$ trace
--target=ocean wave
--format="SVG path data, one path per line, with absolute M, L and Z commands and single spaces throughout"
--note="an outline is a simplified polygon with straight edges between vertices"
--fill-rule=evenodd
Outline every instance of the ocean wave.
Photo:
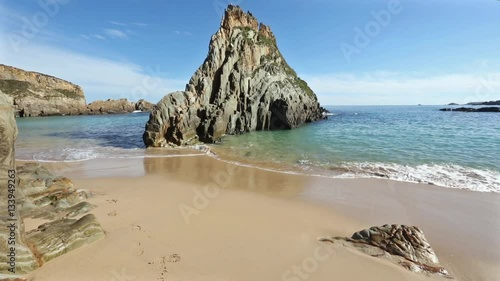
M 446 164 L 442 165 L 434 164 L 425 164 L 413 166 L 388 163 L 343 163 L 342 165 L 332 167 L 331 170 L 337 173 L 336 177 L 345 178 L 384 178 L 399 181 L 429 184 L 450 188 L 461 189 L 483 192 L 500 192 L 500 172 L 486 169 L 478 169 L 452 164 Z
M 170 149 L 150 150 L 138 148 L 132 149 L 127 149 L 112 147 L 99 147 L 77 148 L 68 148 L 50 149 L 42 151 L 21 151 L 17 155 L 16 159 L 23 161 L 54 162 L 78 162 L 96 159 L 129 159 L 152 158 L 159 157 L 157 158 L 179 157 L 183 156 L 188 157 L 204 155 L 207 153 L 207 149 L 201 146 L 198 148 L 191 148 L 181 149 L 183 148 Z
M 263 170 L 291 174 L 297 174 L 330 178 L 375 178 L 414 183 L 434 185 L 444 188 L 460 189 L 481 192 L 491 192 L 500 193 L 500 172 L 486 169 L 485 170 L 477 169 L 451 164 L 446 165 L 424 164 L 415 166 L 403 165 L 391 163 L 344 163 L 340 165 L 327 167 L 328 169 L 313 165 L 311 161 L 307 160 L 298 160 L 299 166 L 282 165 L 281 167 L 256 165 L 246 162 L 232 161 L 221 159 L 222 161 L 247 167 L 257 168 Z

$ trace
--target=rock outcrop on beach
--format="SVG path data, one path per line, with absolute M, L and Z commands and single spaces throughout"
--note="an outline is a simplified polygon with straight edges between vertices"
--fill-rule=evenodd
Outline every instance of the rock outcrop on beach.
M 11 99 L 0 90 L 0 138 L 1 142 L 0 151 L 0 170 L 5 171 L 14 168 L 15 156 L 14 144 L 18 134 L 17 127 L 14 116 L 14 112 L 11 103 Z
M 449 278 L 451 277 L 446 269 L 439 265 L 439 260 L 423 233 L 418 227 L 414 226 L 399 225 L 393 224 L 373 227 L 359 231 L 353 234 L 351 238 L 339 237 L 325 238 L 319 239 L 322 241 L 349 247 L 354 248 L 370 256 L 385 258 L 402 266 L 414 272 L 422 272 L 428 274 L 434 274 Z
M 442 111 L 448 111 L 467 112 L 500 112 L 500 107 L 492 107 L 474 108 L 463 107 L 459 108 L 444 108 L 439 110 Z
M 97 240 L 104 236 L 104 232 L 93 215 L 86 214 L 95 207 L 84 201 L 92 194 L 87 191 L 75 189 L 71 180 L 53 175 L 50 171 L 39 164 L 26 163 L 16 167 L 14 145 L 17 134 L 17 129 L 14 117 L 14 111 L 9 97 L 0 92 L 0 139 L 2 144 L 0 148 L 0 211 L 0 222 L 4 227 L 0 227 L 0 248 L 3 252 L 0 256 L 0 279 L 9 276 L 14 277 L 31 271 L 41 266 L 46 262 L 60 255 Z M 33 230 L 26 230 L 24 220 L 29 218 L 43 219 L 48 222 Z M 9 256 L 11 249 L 15 249 L 15 254 Z
M 259 130 L 290 129 L 295 128 L 305 123 L 319 120 L 323 118 L 322 110 L 315 94 L 287 63 L 278 49 L 276 39 L 270 27 L 258 21 L 250 12 L 244 13 L 239 6 L 228 5 L 219 30 L 212 36 L 207 57 L 202 65 L 194 74 L 187 85 L 185 91 L 172 93 L 164 97 L 150 115 L 143 138 L 147 147 L 160 147 L 168 144 L 183 145 L 195 141 L 210 143 L 218 142 L 224 134 L 238 134 Z
M 17 128 L 11 103 L 11 99 L 0 91 L 0 138 L 1 142 L 0 151 L 0 211 L 0 223 L 3 227 L 0 227 L 0 248 L 2 253 L 0 256 L 0 279 L 4 277 L 4 274 L 9 275 L 18 274 L 18 272 L 10 272 L 11 265 L 15 265 L 17 270 L 26 272 L 37 268 L 36 260 L 34 255 L 27 245 L 26 242 L 23 222 L 18 212 L 7 213 L 12 207 L 12 203 L 9 210 L 9 194 L 14 197 L 20 193 L 11 188 L 15 182 L 12 180 L 15 168 L 15 154 L 14 145 L 17 135 Z M 10 242 L 9 237 L 16 237 L 15 245 Z M 11 228 L 6 227 L 12 222 L 16 222 L 15 226 Z M 12 256 L 15 256 L 15 264 L 10 264 L 7 262 L 12 262 Z M 15 248 L 15 254 L 11 254 L 10 248 Z M 11 191 L 9 193 L 9 186 Z
M 63 115 L 78 115 L 86 106 L 85 97 L 83 91 L 79 86 L 64 80 L 51 76 L 35 72 L 27 71 L 13 67 L 4 65 L 0 65 L 0 90 L 12 98 L 13 104 L 20 117 Z

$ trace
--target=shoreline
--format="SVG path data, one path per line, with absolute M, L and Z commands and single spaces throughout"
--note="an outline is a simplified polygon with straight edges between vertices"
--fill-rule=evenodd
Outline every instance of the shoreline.
M 495 193 L 500 194 L 500 186 L 496 190 L 494 182 L 489 182 L 487 186 L 478 185 L 472 179 L 460 179 L 467 180 L 467 183 L 461 183 L 469 187 L 458 186 L 453 182 L 448 185 L 440 181 L 445 179 L 432 179 L 435 175 L 431 174 L 427 175 L 432 180 L 428 181 L 423 181 L 420 177 L 412 174 L 422 168 L 434 167 L 440 169 L 467 169 L 470 173 L 475 174 L 475 177 L 482 173 L 491 178 L 495 176 L 496 171 L 488 169 L 480 169 L 468 167 L 464 167 L 453 164 L 440 165 L 432 164 L 423 164 L 415 167 L 407 165 L 392 163 L 383 163 L 371 162 L 359 163 L 355 162 L 343 164 L 334 168 L 327 169 L 323 167 L 315 166 L 300 167 L 289 163 L 276 163 L 271 161 L 255 160 L 250 160 L 230 154 L 226 148 L 221 148 L 214 145 L 200 144 L 195 146 L 179 147 L 152 148 L 133 150 L 135 152 L 142 150 L 142 154 L 130 155 L 123 157 L 99 157 L 86 159 L 68 160 L 44 160 L 36 159 L 32 160 L 16 159 L 19 162 L 37 162 L 49 165 L 55 165 L 59 164 L 71 167 L 78 163 L 82 163 L 96 161 L 102 161 L 106 162 L 149 159 L 158 158 L 187 157 L 197 157 L 206 156 L 225 163 L 242 167 L 258 169 L 264 171 L 294 175 L 298 175 L 334 179 L 376 179 L 433 186 L 437 188 L 441 188 L 486 193 Z M 393 172 L 404 168 L 404 172 L 398 171 L 402 174 L 384 174 L 392 170 Z M 450 172 L 446 170 L 436 170 L 435 174 Z M 483 181 L 480 179 L 474 179 L 478 182 Z
M 189 203 L 196 187 L 201 192 L 207 183 L 218 183 L 219 192 L 209 207 L 198 215 L 193 215 L 193 220 L 203 225 L 200 231 L 210 233 L 214 230 L 201 218 L 217 207 L 219 199 L 235 208 L 238 202 L 285 201 L 290 208 L 288 213 L 302 218 L 304 226 L 293 225 L 295 231 L 309 232 L 315 228 L 308 228 L 308 219 L 316 221 L 315 227 L 324 230 L 314 234 L 321 236 L 341 235 L 350 236 L 354 232 L 371 226 L 396 223 L 420 226 L 423 230 L 440 259 L 442 265 L 458 280 L 489 280 L 500 273 L 498 266 L 500 262 L 500 239 L 496 237 L 494 229 L 500 229 L 500 223 L 495 219 L 500 213 L 500 194 L 486 193 L 445 188 L 380 179 L 340 179 L 281 173 L 233 164 L 207 156 L 194 157 L 184 157 L 96 160 L 74 163 L 42 163 L 55 173 L 71 178 L 79 188 L 89 189 L 97 193 L 124 197 L 120 200 L 134 200 L 120 193 L 121 186 L 137 183 L 149 199 L 151 192 L 165 198 L 172 195 L 164 190 L 158 190 L 159 186 L 168 183 L 181 194 L 179 202 Z M 94 211 L 106 230 L 111 226 L 106 223 L 111 219 L 104 209 L 108 203 L 102 201 L 102 194 L 91 201 L 97 201 L 98 208 Z M 39 280 L 50 280 L 42 278 L 48 272 L 57 272 L 46 265 L 32 274 Z M 301 213 L 321 209 L 322 219 L 302 217 Z M 284 214 L 276 215 L 273 208 L 264 209 L 268 215 L 282 220 L 289 217 Z M 65 256 L 54 261 L 54 268 L 70 259 Z M 168 214 L 176 220 L 183 219 L 178 209 L 175 214 Z M 316 243 L 318 237 L 308 237 L 307 243 Z M 224 237 L 238 244 L 237 237 Z M 416 274 L 403 271 L 411 277 L 423 277 Z M 334 219 L 343 221 L 338 225 L 331 225 Z M 149 208 L 171 208 L 172 206 L 163 205 Z M 223 212 L 234 210 L 221 206 Z M 225 201 L 226 196 L 239 198 Z M 155 215 L 146 211 L 144 217 Z M 214 235 L 214 244 L 220 243 Z M 261 226 L 251 223 L 256 229 Z M 141 212 L 141 208 L 136 206 L 137 212 Z M 140 192 L 131 188 L 130 192 Z M 273 246 L 265 243 L 266 248 Z M 349 259 L 342 254 L 342 259 Z M 227 219 L 218 218 L 223 222 Z M 186 280 L 201 280 L 196 278 Z

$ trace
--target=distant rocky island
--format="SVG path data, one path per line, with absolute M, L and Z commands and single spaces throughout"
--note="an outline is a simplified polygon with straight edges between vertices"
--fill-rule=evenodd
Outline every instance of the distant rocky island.
M 323 119 L 324 108 L 322 109 L 315 94 L 304 80 L 300 79 L 284 58 L 278 48 L 276 39 L 269 26 L 259 22 L 250 12 L 246 13 L 238 6 L 230 5 L 226 10 L 219 30 L 212 36 L 207 57 L 204 62 L 191 78 L 184 91 L 167 94 L 152 112 L 143 136 L 146 147 L 160 147 L 168 145 L 184 145 L 199 141 L 209 143 L 220 141 L 222 136 L 261 130 L 290 129 L 295 128 L 303 124 Z
M 48 116 L 75 115 L 89 115 L 106 114 L 127 113 L 137 111 L 150 111 L 154 105 L 144 100 L 136 102 L 131 102 L 126 99 L 98 101 L 93 102 L 87 105 L 85 96 L 81 87 L 70 82 L 48 75 L 36 72 L 28 71 L 14 67 L 0 64 L 0 90 L 10 98 L 10 102 L 14 105 L 16 116 L 23 117 Z
M 495 100 L 497 101 L 492 101 L 476 102 L 470 102 L 465 105 L 474 105 L 472 106 L 481 105 L 500 105 L 500 100 Z M 457 103 L 449 103 L 448 105 L 452 106 L 453 105 L 460 105 Z
M 462 107 L 460 108 L 444 108 L 439 110 L 442 111 L 448 111 L 467 112 L 500 112 L 500 107 L 492 107 L 474 108 L 466 107 Z
M 477 102 L 471 102 L 466 105 L 500 105 L 500 100 L 495 100 L 497 101 L 493 101 Z

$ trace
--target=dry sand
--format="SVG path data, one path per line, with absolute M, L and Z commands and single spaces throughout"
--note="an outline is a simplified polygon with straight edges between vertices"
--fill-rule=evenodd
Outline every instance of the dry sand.
M 392 223 L 416 225 L 422 228 L 442 263 L 457 280 L 474 280 L 495 281 L 500 275 L 500 243 L 499 232 L 500 198 L 499 194 L 488 194 L 383 180 L 363 179 L 344 180 L 278 173 L 233 165 L 206 156 L 188 157 L 90 161 L 73 164 L 54 164 L 50 167 L 55 172 L 72 178 L 78 188 L 90 189 L 97 195 L 89 201 L 99 207 L 92 211 L 98 218 L 107 234 L 104 239 L 53 260 L 28 276 L 36 281 L 81 280 L 129 281 L 136 280 L 265 280 L 288 281 L 311 280 L 447 280 L 439 277 L 429 277 L 413 273 L 387 261 L 367 256 L 350 249 L 341 248 L 318 242 L 318 237 L 335 236 L 350 236 L 354 232 L 371 226 Z M 37 222 L 30 221 L 30 227 Z

